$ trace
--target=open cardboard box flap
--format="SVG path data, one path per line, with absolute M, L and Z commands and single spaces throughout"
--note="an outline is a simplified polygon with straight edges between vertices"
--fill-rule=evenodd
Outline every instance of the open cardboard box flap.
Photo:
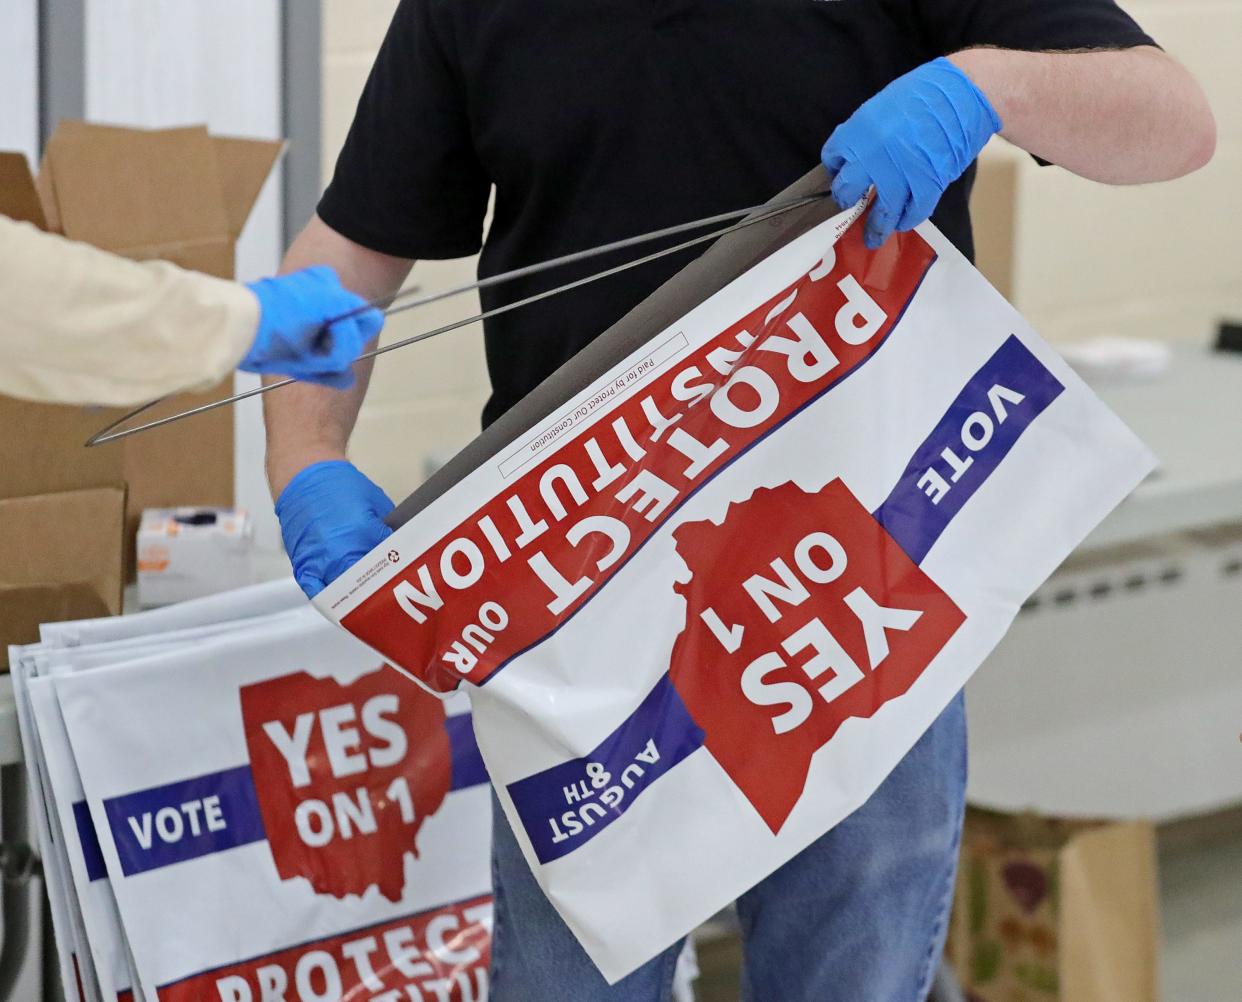
M 0 152 L 0 213 L 18 221 L 31 223 L 43 230 L 48 229 L 46 217 L 25 155 L 14 152 Z
M 233 278 L 235 242 L 285 145 L 281 142 L 211 136 L 202 126 L 155 130 L 136 129 L 63 120 L 49 142 L 38 178 L 33 178 L 22 154 L 0 152 L 0 213 L 31 221 L 43 228 L 136 259 L 162 259 L 222 278 Z M 128 484 L 130 545 L 143 507 L 228 506 L 234 502 L 233 417 L 231 409 L 220 409 L 196 421 L 165 428 L 125 443 L 84 451 L 85 438 L 122 412 L 42 405 L 0 397 L 0 422 L 8 430 L 0 457 L 0 498 Z M 166 402 L 155 416 L 215 400 L 231 392 L 231 379 L 215 389 Z
M 44 172 L 49 174 L 61 231 L 66 237 L 132 256 L 158 257 L 165 246 L 230 240 L 221 179 L 210 135 L 201 127 L 149 131 L 68 122 L 62 123 L 46 145 Z
M 271 171 L 285 148 L 284 142 L 214 136 L 201 126 L 151 130 L 63 120 L 49 141 L 37 180 L 33 176 L 22 153 L 0 152 L 0 214 L 34 223 L 44 229 L 134 258 L 166 257 L 166 248 L 219 241 L 232 242 L 238 238 Z
M 232 249 L 265 182 L 284 147 L 282 142 L 212 137 L 203 126 L 149 130 L 63 120 L 48 143 L 39 180 L 41 203 L 56 232 L 136 259 L 165 258 L 224 277 L 232 275 Z
M 229 235 L 235 240 L 239 237 L 267 180 L 286 147 L 283 143 L 270 141 L 213 136 L 212 140 L 220 176 L 224 206 Z

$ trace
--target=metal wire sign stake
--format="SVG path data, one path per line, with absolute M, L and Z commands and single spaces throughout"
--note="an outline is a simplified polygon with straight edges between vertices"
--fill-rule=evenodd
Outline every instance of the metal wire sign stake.
M 412 287 L 359 307 L 328 322 L 325 327 L 371 308 L 382 308 L 385 316 L 390 316 L 472 291 L 493 287 L 550 270 L 731 220 L 741 221 L 556 287 L 429 331 L 419 333 L 360 355 L 358 360 L 370 359 L 546 299 L 727 235 L 814 203 L 828 196 L 829 192 L 824 191 L 773 205 L 766 204 L 731 211 L 638 235 L 523 267 L 429 295 L 413 298 L 419 290 Z M 131 428 L 121 427 L 168 398 L 162 397 L 133 410 L 106 426 L 86 441 L 85 446 L 90 448 L 157 428 L 293 384 L 296 379 L 286 378 L 235 395 Z

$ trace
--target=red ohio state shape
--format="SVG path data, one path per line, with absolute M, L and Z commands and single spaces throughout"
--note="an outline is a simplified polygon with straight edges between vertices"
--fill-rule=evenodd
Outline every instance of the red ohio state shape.
M 757 490 L 749 501 L 732 505 L 723 524 L 688 523 L 675 530 L 677 548 L 694 576 L 676 589 L 687 601 L 687 626 L 673 647 L 670 675 L 697 724 L 707 732 L 707 747 L 775 834 L 779 831 L 803 794 L 812 756 L 833 738 L 846 719 L 871 717 L 888 702 L 905 694 L 965 620 L 964 614 L 903 551 L 839 479 L 812 495 L 791 484 Z M 905 611 L 882 614 L 875 606 Z M 871 623 L 870 644 L 864 624 Z
M 317 893 L 336 896 L 361 895 L 374 885 L 387 900 L 399 901 L 403 896 L 405 853 L 416 852 L 416 837 L 425 820 L 439 809 L 451 786 L 451 752 L 442 702 L 417 688 L 387 665 L 346 685 L 300 672 L 242 688 L 240 695 L 245 734 L 264 828 L 281 879 L 306 878 Z

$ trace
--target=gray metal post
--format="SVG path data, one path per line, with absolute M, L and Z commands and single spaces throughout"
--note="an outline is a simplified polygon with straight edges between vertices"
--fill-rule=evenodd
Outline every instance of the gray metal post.
M 38 15 L 39 46 L 40 122 L 40 148 L 45 144 L 62 118 L 83 118 L 86 110 L 86 47 L 85 32 L 86 0 L 39 0 Z
M 313 215 L 321 190 L 321 24 L 320 3 L 303 0 L 282 0 L 282 54 L 283 62 L 282 93 L 284 133 L 290 145 L 284 163 L 285 244 L 291 241 Z

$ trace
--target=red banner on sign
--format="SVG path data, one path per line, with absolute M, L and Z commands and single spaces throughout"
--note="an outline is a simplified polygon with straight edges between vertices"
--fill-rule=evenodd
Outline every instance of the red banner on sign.
M 464 679 L 479 684 L 515 656 L 542 639 L 586 602 L 691 494 L 752 445 L 871 357 L 894 327 L 936 255 L 917 233 L 900 234 L 877 254 L 864 249 L 860 226 L 853 226 L 817 267 L 644 386 L 644 373 L 685 347 L 685 337 L 674 332 L 610 386 L 537 431 L 500 464 L 515 474 L 511 487 L 471 515 L 341 621 L 349 631 L 434 687 L 448 690 Z M 602 411 L 605 415 L 586 436 L 571 440 L 573 427 Z
M 487 998 L 493 899 L 486 896 L 307 944 L 200 974 L 158 989 L 159 1002 L 267 1002 L 278 998 L 290 1002 L 322 1002 L 329 999 L 345 1002 L 371 1002 L 383 998 L 453 1002 L 483 1002 Z

